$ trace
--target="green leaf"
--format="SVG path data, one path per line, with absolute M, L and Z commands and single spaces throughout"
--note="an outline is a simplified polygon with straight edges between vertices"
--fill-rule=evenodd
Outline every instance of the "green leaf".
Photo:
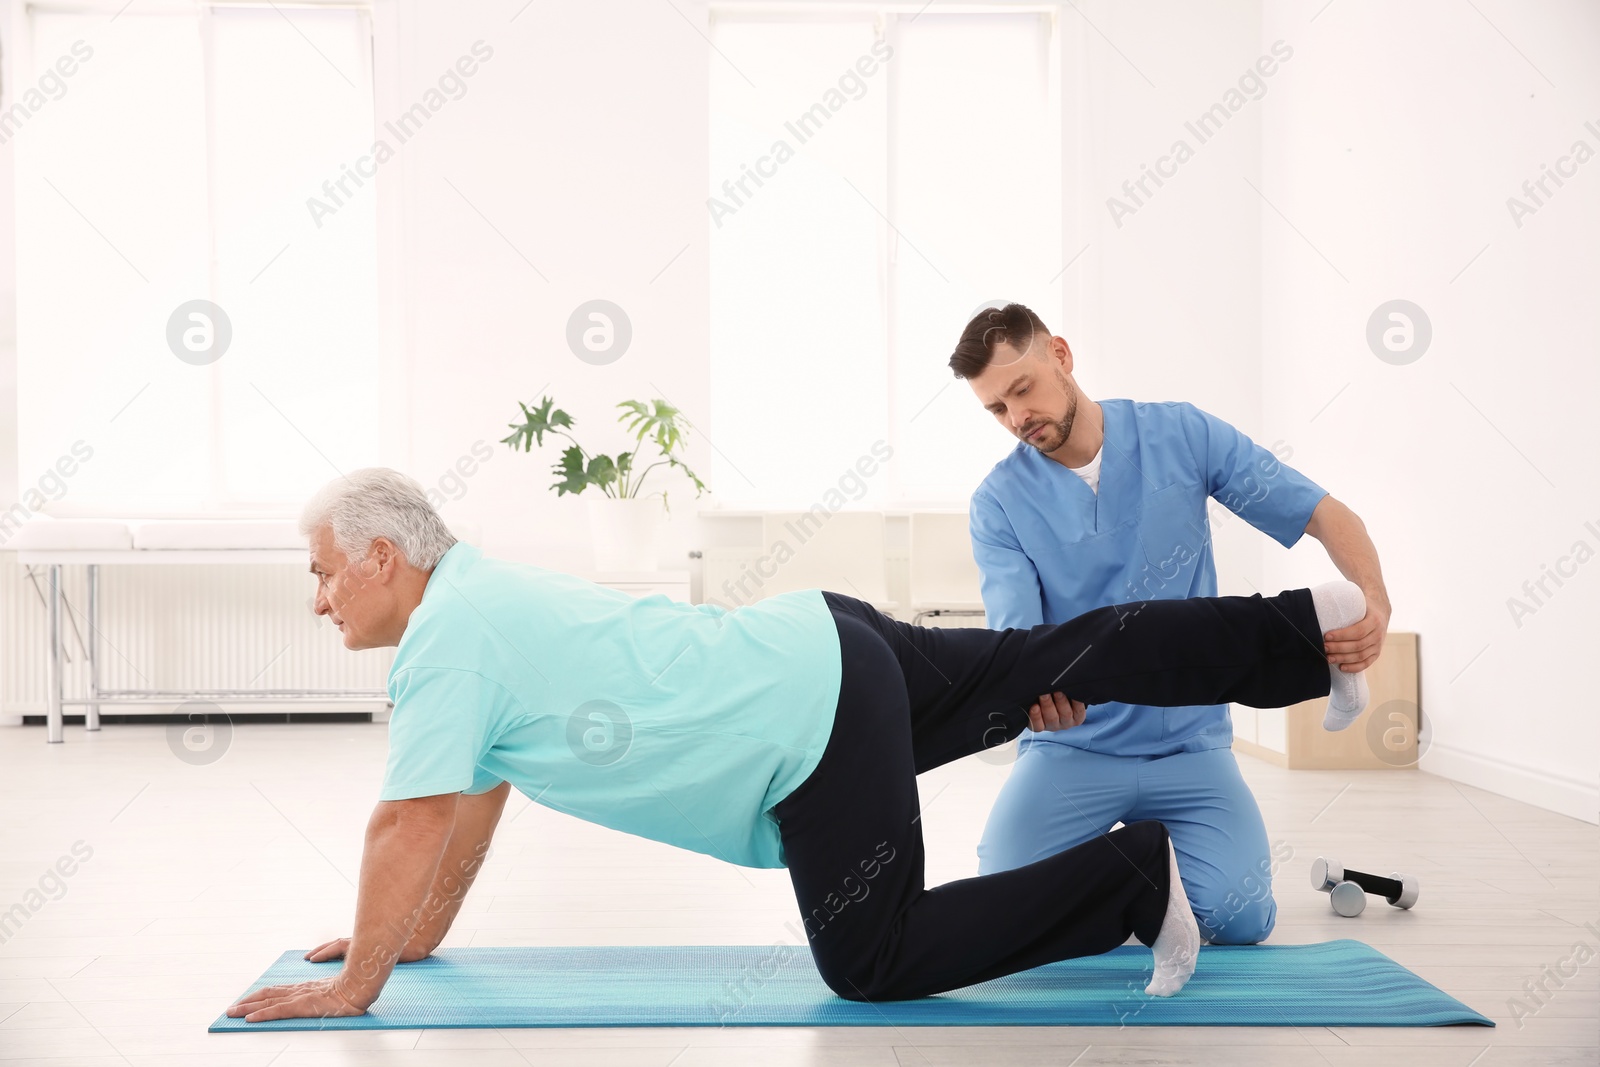
M 669 456 L 668 461 L 670 465 L 682 470 L 689 478 L 695 486 L 697 490 L 696 495 L 697 497 L 706 491 L 706 487 L 700 478 L 685 464 L 674 457 Z
M 628 400 L 615 405 L 621 412 L 617 421 L 624 424 L 641 446 L 648 437 L 661 455 L 661 460 L 685 473 L 697 488 L 697 496 L 706 491 L 706 487 L 699 477 L 674 454 L 684 447 L 687 436 L 685 427 L 679 424 L 683 413 L 663 399 L 655 398 L 650 401 Z M 640 492 L 650 466 L 658 464 L 649 464 L 640 478 L 640 483 L 631 487 L 635 494 Z
M 603 455 L 597 455 L 590 460 L 587 471 L 587 477 L 590 483 L 595 485 L 603 490 L 617 481 L 618 474 L 617 467 L 610 457 Z
M 542 447 L 544 433 L 573 427 L 573 421 L 570 415 L 561 409 L 553 409 L 553 399 L 546 395 L 533 411 L 521 401 L 517 402 L 524 416 L 524 422 L 508 424 L 514 433 L 500 440 L 515 449 L 519 447 L 525 451 L 530 451 L 535 444 Z
M 557 490 L 558 497 L 567 493 L 579 494 L 590 482 L 589 476 L 584 467 L 582 451 L 578 446 L 572 445 L 563 452 L 561 461 L 552 468 L 559 480 L 551 486 Z
M 641 401 L 624 401 L 616 406 L 625 410 L 618 421 L 626 423 L 630 432 L 641 442 L 647 437 L 653 437 L 654 442 L 665 456 L 680 447 L 683 441 L 683 432 L 677 422 L 680 412 L 665 401 L 658 398 L 647 404 Z

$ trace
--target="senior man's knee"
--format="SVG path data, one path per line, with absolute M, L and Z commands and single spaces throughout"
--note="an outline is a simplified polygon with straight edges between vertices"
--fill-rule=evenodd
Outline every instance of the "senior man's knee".
M 1234 945 L 1254 944 L 1264 940 L 1270 935 L 1275 925 L 1276 907 L 1270 888 L 1266 887 L 1259 895 L 1246 896 L 1235 892 L 1213 897 L 1192 900 L 1191 904 L 1202 937 L 1213 944 Z
M 857 959 L 849 962 L 837 961 L 820 956 L 815 956 L 819 972 L 825 984 L 837 995 L 844 999 L 861 1002 L 897 999 L 895 986 L 873 961 L 866 959 Z

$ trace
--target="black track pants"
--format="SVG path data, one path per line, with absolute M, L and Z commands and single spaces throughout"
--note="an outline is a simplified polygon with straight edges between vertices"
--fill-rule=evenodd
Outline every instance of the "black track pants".
M 1062 959 L 1108 951 L 1134 934 L 1144 944 L 1154 942 L 1170 897 L 1167 832 L 1157 821 L 1138 822 L 1024 867 L 926 889 L 916 774 L 1012 739 L 1028 725 L 1026 710 L 1042 693 L 1059 691 L 1088 704 L 1117 701 L 1161 707 L 1235 702 L 1258 707 L 1281 707 L 1329 693 L 1330 677 L 1309 589 L 1296 589 L 1277 595 L 1144 602 L 1097 609 L 1059 625 L 1001 631 L 916 627 L 891 619 L 857 599 L 825 592 L 839 633 L 843 671 L 835 723 L 823 757 L 808 779 L 774 808 L 807 937 L 821 975 L 837 994 L 853 1000 L 907 999 L 945 991 Z

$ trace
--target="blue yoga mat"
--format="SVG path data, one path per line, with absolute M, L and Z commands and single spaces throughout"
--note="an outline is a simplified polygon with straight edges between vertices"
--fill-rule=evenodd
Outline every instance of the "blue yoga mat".
M 804 946 L 493 947 L 444 949 L 428 959 L 398 966 L 379 999 L 364 1016 L 249 1023 L 223 1015 L 211 1025 L 210 1032 L 505 1027 L 1147 1025 L 1228 1026 L 1262 1025 L 1427 1026 L 1467 1023 L 1494 1026 L 1489 1020 L 1362 942 L 1343 940 L 1311 945 L 1206 946 L 1191 982 L 1172 999 L 1144 995 L 1152 963 L 1148 949 L 1127 945 L 1098 956 L 1065 961 L 925 999 L 869 1004 L 843 1000 L 827 990 Z M 301 950 L 286 952 L 250 989 L 332 976 L 340 963 L 307 963 Z

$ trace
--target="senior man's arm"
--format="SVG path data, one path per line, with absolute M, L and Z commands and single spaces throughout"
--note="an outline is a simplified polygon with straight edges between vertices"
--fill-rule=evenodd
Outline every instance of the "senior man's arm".
M 462 794 L 457 807 L 455 824 L 417 924 L 402 951 L 400 962 L 410 962 L 424 958 L 437 948 L 449 930 L 486 857 L 511 787 L 503 782 L 489 792 L 478 795 Z
M 346 1016 L 362 1014 L 375 1000 L 413 935 L 424 928 L 420 923 L 423 906 L 451 839 L 461 794 L 453 793 L 378 803 L 368 823 L 362 860 L 355 925 L 342 970 L 330 978 L 262 989 L 246 995 L 228 1009 L 227 1015 L 254 1022 L 285 1018 Z
M 461 794 L 457 807 L 454 828 L 417 921 L 399 959 L 399 963 L 414 962 L 424 958 L 437 948 L 449 930 L 486 857 L 510 790 L 510 783 L 503 782 L 484 794 Z M 350 938 L 340 938 L 325 943 L 307 952 L 304 958 L 312 962 L 322 962 L 347 956 Z

